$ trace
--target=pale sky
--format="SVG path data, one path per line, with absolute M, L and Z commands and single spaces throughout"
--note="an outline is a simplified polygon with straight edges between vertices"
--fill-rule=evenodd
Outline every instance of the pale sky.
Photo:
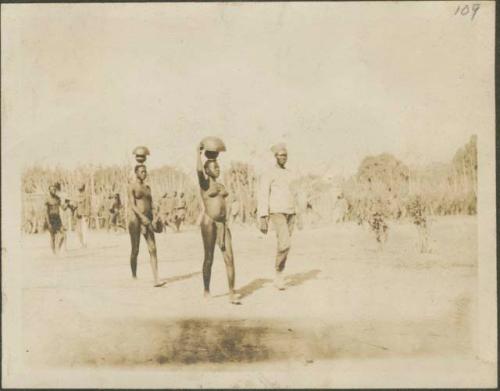
M 81 163 L 119 164 L 131 160 L 131 150 L 137 145 L 145 144 L 151 149 L 150 168 L 164 164 L 193 169 L 195 146 L 204 135 L 222 136 L 229 151 L 221 158 L 223 165 L 235 158 L 263 168 L 272 158 L 269 148 L 273 142 L 288 142 L 291 167 L 318 173 L 328 167 L 333 174 L 352 174 L 365 155 L 388 152 L 413 165 L 450 160 L 456 149 L 492 123 L 494 97 L 494 3 L 483 3 L 474 19 L 454 15 L 457 3 L 349 3 L 306 3 L 146 4 L 2 5 L 2 149 L 4 160 L 25 166 L 34 163 L 74 166 Z

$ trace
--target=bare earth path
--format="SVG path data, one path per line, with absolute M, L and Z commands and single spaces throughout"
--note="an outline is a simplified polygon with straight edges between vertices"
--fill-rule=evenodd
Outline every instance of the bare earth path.
M 286 291 L 277 291 L 272 284 L 275 241 L 273 231 L 266 238 L 253 228 L 232 227 L 238 287 L 242 298 L 242 306 L 229 305 L 226 295 L 227 285 L 222 257 L 217 253 L 212 276 L 212 299 L 207 301 L 202 297 L 202 248 L 199 230 L 191 226 L 183 232 L 157 235 L 160 275 L 167 283 L 163 288 L 153 288 L 149 259 L 144 241 L 139 255 L 138 280 L 131 280 L 129 264 L 129 239 L 127 234 L 91 233 L 88 249 L 77 249 L 76 236 L 70 236 L 68 253 L 55 257 L 49 252 L 47 235 L 24 237 L 24 277 L 22 307 L 25 362 L 32 367 L 71 368 L 157 368 L 191 370 L 198 368 L 233 370 L 271 370 L 278 368 L 312 368 L 349 362 L 366 363 L 383 361 L 432 363 L 437 359 L 443 365 L 462 360 L 473 360 L 477 273 L 476 219 L 472 217 L 438 218 L 432 225 L 432 254 L 419 254 L 415 248 L 416 231 L 413 225 L 392 223 L 388 243 L 383 252 L 378 252 L 373 238 L 367 230 L 354 224 L 344 224 L 296 231 L 287 268 Z M 244 386 L 269 387 L 277 384 L 255 380 Z

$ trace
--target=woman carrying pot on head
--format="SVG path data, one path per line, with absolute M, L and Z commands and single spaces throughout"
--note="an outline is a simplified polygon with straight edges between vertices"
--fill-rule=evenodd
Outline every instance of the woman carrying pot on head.
M 150 187 L 145 183 L 147 176 L 147 171 L 146 166 L 141 163 L 145 160 L 135 158 L 139 164 L 134 167 L 135 177 L 135 181 L 131 182 L 128 187 L 128 200 L 129 206 L 128 227 L 131 243 L 131 251 L 130 262 L 133 279 L 137 278 L 137 260 L 141 235 L 143 235 L 146 241 L 150 256 L 150 260 L 154 281 L 154 287 L 161 287 L 166 283 L 159 280 L 158 271 L 157 253 L 154 232 L 161 232 L 158 225 L 158 220 L 153 218 L 153 201 Z M 135 153 L 136 157 L 140 154 Z
M 200 224 L 204 248 L 203 277 L 205 297 L 210 297 L 210 286 L 211 272 L 214 256 L 215 245 L 217 244 L 222 252 L 225 264 L 229 288 L 229 299 L 232 304 L 240 304 L 234 289 L 235 281 L 235 271 L 231 237 L 231 233 L 227 225 L 227 213 L 226 200 L 228 193 L 223 184 L 217 182 L 220 172 L 220 168 L 216 158 L 220 151 L 225 151 L 225 147 L 221 140 L 211 137 L 203 140 L 197 148 L 197 172 L 204 209 Z M 206 161 L 203 165 L 201 156 L 205 150 Z

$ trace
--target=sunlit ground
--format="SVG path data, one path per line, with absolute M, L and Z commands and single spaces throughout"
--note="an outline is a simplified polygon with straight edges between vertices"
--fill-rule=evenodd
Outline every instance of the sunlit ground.
M 146 243 L 141 242 L 137 281 L 131 279 L 129 263 L 129 236 L 125 233 L 91 232 L 88 249 L 79 249 L 76 237 L 70 234 L 67 252 L 56 257 L 50 253 L 47 235 L 25 236 L 24 241 L 24 258 L 23 323 L 25 361 L 32 366 L 73 367 L 102 367 L 221 366 L 225 368 L 275 364 L 283 365 L 312 366 L 337 360 L 469 358 L 473 356 L 476 301 L 477 242 L 475 217 L 450 217 L 433 220 L 430 230 L 431 254 L 420 254 L 416 247 L 417 229 L 409 223 L 391 223 L 388 242 L 381 252 L 368 229 L 349 223 L 295 231 L 286 273 L 287 290 L 278 292 L 272 284 L 275 245 L 274 232 L 265 237 L 252 227 L 232 227 L 238 288 L 243 304 L 236 307 L 228 302 L 225 270 L 221 255 L 217 253 L 212 272 L 212 300 L 203 299 L 201 268 L 203 253 L 200 233 L 196 227 L 189 227 L 180 233 L 169 232 L 157 235 L 160 275 L 167 283 L 163 288 L 153 288 Z

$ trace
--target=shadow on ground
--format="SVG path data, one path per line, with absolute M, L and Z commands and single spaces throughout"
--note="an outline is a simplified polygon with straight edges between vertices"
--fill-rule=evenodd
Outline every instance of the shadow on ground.
M 410 321 L 348 321 L 327 323 L 313 320 L 233 319 L 209 319 L 203 318 L 152 320 L 103 321 L 87 325 L 90 329 L 83 335 L 59 336 L 58 344 L 63 347 L 49 357 L 44 353 L 44 362 L 31 364 L 66 366 L 117 366 L 122 367 L 159 365 L 238 364 L 273 361 L 296 361 L 310 363 L 316 360 L 327 360 L 345 358 L 374 358 L 452 355 L 468 355 L 472 350 L 469 314 L 470 301 L 464 300 L 456 304 L 456 310 L 442 318 Z M 26 347 L 33 352 L 36 346 Z
M 316 279 L 317 277 L 321 271 L 317 269 L 306 272 L 300 273 L 299 273 L 289 276 L 285 279 L 286 283 L 285 285 L 287 288 L 296 286 L 300 285 L 309 280 Z
M 201 274 L 201 272 L 195 272 L 187 274 L 171 277 L 165 279 L 161 279 L 162 284 L 163 282 L 168 284 L 179 281 L 186 280 L 193 277 Z
M 237 290 L 239 294 L 242 299 L 248 296 L 249 296 L 260 289 L 261 289 L 266 285 L 273 282 L 271 281 L 273 280 L 269 279 L 260 278 L 252 281 L 246 285 Z
M 321 271 L 317 269 L 309 271 L 295 274 L 286 277 L 285 282 L 285 287 L 288 288 L 298 286 L 309 280 L 314 279 L 318 276 Z M 270 279 L 259 278 L 252 281 L 246 285 L 238 289 L 239 294 L 242 299 L 246 297 L 251 295 L 257 291 L 263 288 L 274 281 Z

